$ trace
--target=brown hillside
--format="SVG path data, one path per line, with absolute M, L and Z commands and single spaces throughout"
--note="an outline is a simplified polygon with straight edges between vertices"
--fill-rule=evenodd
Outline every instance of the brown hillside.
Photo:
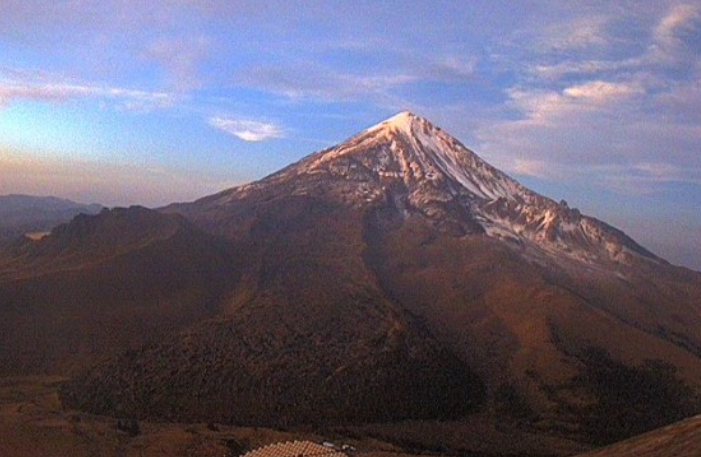
M 2 303 L 4 342 L 20 341 L 19 349 L 3 349 L 11 370 L 63 369 L 100 358 L 65 386 L 62 396 L 69 406 L 100 413 L 172 420 L 212 420 L 263 425 L 290 426 L 384 422 L 382 439 L 407 440 L 435 450 L 452 430 L 451 453 L 480 450 L 478 434 L 465 432 L 476 415 L 505 432 L 524 431 L 560 442 L 607 443 L 647 431 L 698 412 L 701 381 L 701 275 L 667 264 L 612 227 L 523 187 L 424 119 L 403 113 L 335 147 L 316 153 L 262 180 L 188 204 L 172 205 L 159 214 L 132 208 L 135 222 L 114 212 L 77 221 L 43 241 L 5 251 Z M 553 454 L 550 444 L 528 447 L 530 454 Z M 419 419 L 420 425 L 396 423 L 401 419 Z M 27 327 L 32 333 L 25 337 L 13 329 Z M 500 453 L 498 439 L 488 453 Z
M 467 413 L 482 401 L 483 388 L 468 367 L 423 330 L 413 318 L 398 307 L 378 288 L 363 262 L 362 221 L 346 209 L 301 197 L 258 208 L 258 217 L 251 230 L 242 283 L 234 292 L 225 314 L 136 353 L 131 353 L 94 369 L 68 386 L 65 398 L 69 404 L 95 412 L 184 421 L 219 421 L 243 424 L 270 425 L 372 421 L 376 422 L 410 418 L 453 418 Z
M 223 293 L 236 278 L 229 245 L 200 232 L 180 217 L 164 215 L 142 208 L 106 210 L 98 216 L 79 216 L 70 224 L 58 227 L 51 235 L 37 242 L 25 241 L 6 250 L 0 263 L 0 369 L 3 374 L 47 372 L 66 373 L 75 367 L 84 367 L 107 355 L 133 348 L 216 313 Z

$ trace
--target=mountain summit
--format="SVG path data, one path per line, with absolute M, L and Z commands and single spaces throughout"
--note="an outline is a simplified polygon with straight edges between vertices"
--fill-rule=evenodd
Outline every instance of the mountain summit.
M 453 454 L 550 455 L 555 445 L 572 453 L 572 442 L 607 443 L 701 412 L 701 275 L 659 260 L 615 228 L 525 188 L 423 118 L 404 112 L 357 134 L 341 144 L 313 154 L 261 180 L 186 204 L 175 204 L 155 212 L 139 208 L 80 218 L 40 241 L 0 255 L 0 360 L 5 368 L 31 356 L 35 363 L 24 371 L 79 367 L 61 394 L 67 407 L 124 417 L 273 426 L 386 424 L 371 429 L 396 442 L 417 442 L 430 449 L 449 449 Z M 491 428 L 488 449 L 474 424 Z
M 620 231 L 596 219 L 582 215 L 564 201 L 557 203 L 530 190 L 489 164 L 454 138 L 425 119 L 404 111 L 362 132 L 337 146 L 318 152 L 260 181 L 233 189 L 195 203 L 211 209 L 258 196 L 313 195 L 340 201 L 358 208 L 388 206 L 403 217 L 414 215 L 424 217 L 439 229 L 457 235 L 480 234 L 499 239 L 520 247 L 527 255 L 536 258 L 544 255 L 593 263 L 602 261 L 627 264 L 643 259 L 655 262 L 663 262 Z M 179 206 L 179 211 L 188 211 L 186 206 Z

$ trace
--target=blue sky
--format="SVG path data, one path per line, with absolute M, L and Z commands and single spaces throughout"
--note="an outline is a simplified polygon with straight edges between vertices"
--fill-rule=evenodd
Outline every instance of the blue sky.
M 87 202 L 158 205 L 192 199 L 263 176 L 314 151 L 333 144 L 406 108 L 444 128 L 481 156 L 534 189 L 619 226 L 643 244 L 675 262 L 701 268 L 701 3 L 689 0 L 623 1 L 576 0 L 568 1 L 327 1 L 291 2 L 287 1 L 143 0 L 64 1 L 0 0 L 0 193 L 52 194 Z

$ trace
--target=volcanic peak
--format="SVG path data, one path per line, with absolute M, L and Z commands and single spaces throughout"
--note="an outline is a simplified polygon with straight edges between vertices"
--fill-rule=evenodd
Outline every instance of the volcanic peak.
M 613 261 L 617 263 L 630 263 L 632 257 L 638 256 L 659 260 L 623 233 L 595 219 L 582 215 L 576 210 L 533 192 L 485 161 L 453 137 L 427 120 L 407 111 L 403 111 L 335 146 L 315 153 L 257 182 L 229 190 L 195 203 L 216 212 L 232 204 L 263 202 L 295 196 L 335 202 L 365 211 L 387 205 L 404 218 L 413 215 L 424 218 L 440 230 L 459 235 L 484 234 L 530 252 L 547 253 L 547 257 L 572 258 L 586 262 Z M 179 207 L 179 211 L 191 211 L 186 207 Z
M 314 155 L 301 162 L 298 171 L 314 174 L 321 170 L 342 171 L 356 169 L 365 169 L 368 175 L 385 183 L 392 179 L 402 181 L 409 188 L 416 189 L 417 186 L 438 191 L 444 200 L 459 194 L 465 194 L 473 198 L 490 201 L 500 198 L 522 202 L 530 197 L 529 192 L 515 181 L 488 164 L 454 138 L 428 121 L 408 111 L 404 111 L 367 129 L 343 143 Z
M 410 134 L 415 121 L 426 121 L 409 111 L 403 111 L 385 120 L 366 130 L 368 132 L 370 132 L 384 129 L 391 130 L 400 131 L 407 134 Z

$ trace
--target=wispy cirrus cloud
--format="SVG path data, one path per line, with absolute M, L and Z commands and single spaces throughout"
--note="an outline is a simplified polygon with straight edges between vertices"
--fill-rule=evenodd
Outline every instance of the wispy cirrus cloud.
M 59 103 L 75 99 L 96 99 L 113 101 L 120 108 L 136 111 L 148 111 L 156 109 L 163 109 L 172 107 L 176 101 L 176 97 L 172 94 L 165 92 L 154 92 L 98 85 L 51 82 L 25 82 L 0 80 L 0 107 L 7 106 L 13 103 L 23 101 L 34 101 L 52 103 Z
M 607 167 L 598 171 L 596 179 L 599 185 L 625 195 L 640 196 L 656 194 L 659 190 L 659 186 L 671 184 L 684 184 L 701 185 L 701 168 L 682 168 L 670 163 L 662 162 L 649 162 L 622 166 Z
M 209 125 L 216 129 L 236 137 L 247 142 L 260 142 L 283 137 L 285 132 L 281 127 L 275 124 L 267 122 L 261 122 L 252 120 L 227 117 L 215 116 L 208 119 Z
M 342 70 L 315 62 L 284 62 L 273 65 L 259 65 L 236 73 L 231 81 L 234 86 L 258 90 L 298 102 L 311 101 L 328 103 L 369 102 L 381 106 L 406 106 L 409 102 L 398 95 L 402 90 L 411 88 L 421 84 L 434 82 L 452 84 L 465 84 L 471 82 L 474 77 L 478 61 L 474 56 L 453 54 L 428 55 L 400 52 L 390 48 L 378 52 L 386 53 L 389 60 L 397 62 L 392 68 L 368 69 L 357 71 Z
M 590 16 L 579 17 L 572 20 L 554 24 L 546 27 L 542 29 L 535 41 L 537 47 L 547 52 L 552 51 L 562 52 L 563 51 L 573 51 L 595 47 L 600 47 L 608 44 L 610 39 L 606 32 L 606 28 L 609 24 L 610 20 L 606 15 L 594 15 Z
M 361 99 L 371 99 L 386 96 L 390 90 L 400 86 L 417 80 L 416 76 L 405 74 L 371 75 L 345 73 L 314 64 L 304 65 L 300 63 L 274 66 L 260 66 L 248 69 L 235 77 L 233 82 L 235 85 L 252 88 L 298 100 L 308 99 L 325 101 L 329 102 L 350 101 Z
M 693 4 L 681 3 L 672 6 L 652 31 L 652 42 L 645 53 L 638 59 L 632 61 L 644 68 L 650 66 L 683 66 L 688 64 L 689 59 L 696 57 L 696 51 L 689 45 L 689 41 L 693 42 L 701 23 L 701 7 Z
M 657 25 L 654 30 L 654 36 L 657 43 L 669 46 L 674 46 L 678 44 L 679 38 L 678 33 L 685 30 L 688 31 L 693 30 L 694 24 L 698 22 L 701 18 L 701 8 L 698 4 L 682 3 L 683 4 L 674 5 L 671 9 L 662 19 Z
M 684 116 L 675 118 L 670 115 L 663 121 L 659 118 L 665 110 L 664 105 L 682 97 L 699 97 L 699 93 L 687 83 L 676 86 L 652 98 L 640 82 L 620 83 L 595 80 L 569 86 L 559 91 L 550 91 L 522 89 L 509 91 L 509 107 L 517 112 L 516 119 L 499 121 L 485 124 L 476 131 L 481 150 L 488 151 L 497 164 L 513 173 L 556 181 L 571 180 L 577 177 L 622 192 L 627 188 L 639 195 L 644 187 L 652 193 L 662 185 L 676 182 L 680 183 L 701 184 L 701 157 L 697 154 L 689 154 L 701 141 L 701 127 Z M 602 179 L 591 180 L 592 175 Z
M 638 83 L 620 83 L 597 80 L 567 87 L 560 91 L 520 88 L 511 89 L 507 91 L 509 98 L 509 105 L 519 113 L 521 118 L 515 121 L 507 121 L 504 125 L 518 124 L 522 126 L 531 127 L 562 125 L 568 124 L 575 117 L 593 112 L 600 112 L 609 108 L 614 104 L 620 103 L 636 95 L 644 94 L 644 90 Z
M 685 182 L 697 184 L 701 184 L 701 168 L 692 168 L 682 167 L 666 162 L 641 162 L 633 166 L 633 170 L 638 173 L 641 178 L 651 180 L 658 182 Z
M 143 55 L 146 59 L 154 61 L 166 72 L 169 86 L 178 91 L 184 91 L 200 88 L 203 82 L 198 68 L 210 54 L 212 43 L 210 39 L 202 35 L 197 36 L 177 37 L 160 37 L 147 45 Z
M 638 17 L 621 17 L 617 9 L 594 8 L 591 22 L 584 16 L 573 22 L 573 42 L 563 41 L 561 26 L 542 28 L 530 43 L 550 43 L 529 48 L 522 62 L 524 72 L 517 75 L 517 83 L 503 91 L 506 97 L 501 111 L 474 131 L 481 149 L 487 151 L 498 165 L 516 174 L 546 179 L 556 182 L 580 180 L 618 192 L 635 194 L 654 193 L 673 183 L 701 185 L 701 156 L 697 153 L 701 138 L 698 107 L 701 103 L 701 59 L 698 55 L 698 39 L 700 35 L 699 6 L 671 1 L 636 11 Z M 635 26 L 636 34 L 626 34 Z
M 701 6 L 687 3 L 670 4 L 666 11 L 654 11 L 662 16 L 647 32 L 647 46 L 642 46 L 640 34 L 630 37 L 616 37 L 607 32 L 605 25 L 616 22 L 616 16 L 598 16 L 593 19 L 581 19 L 572 28 L 559 25 L 554 28 L 556 34 L 544 40 L 562 44 L 561 30 L 567 34 L 563 45 L 541 48 L 543 54 L 539 57 L 548 63 L 536 63 L 528 65 L 528 73 L 547 81 L 556 81 L 568 76 L 590 75 L 628 71 L 659 71 L 671 66 L 686 66 L 695 56 L 695 52 L 689 48 L 687 41 L 693 41 L 701 24 Z M 549 59 L 547 53 L 552 50 L 564 50 L 569 40 L 573 40 L 572 51 L 577 48 L 576 44 L 580 44 L 589 52 L 580 56 L 569 52 L 559 59 Z M 628 54 L 620 55 L 621 49 L 632 48 Z M 577 36 L 592 36 L 591 42 L 587 43 L 587 39 Z M 588 20 L 593 20 L 597 27 L 590 26 Z

